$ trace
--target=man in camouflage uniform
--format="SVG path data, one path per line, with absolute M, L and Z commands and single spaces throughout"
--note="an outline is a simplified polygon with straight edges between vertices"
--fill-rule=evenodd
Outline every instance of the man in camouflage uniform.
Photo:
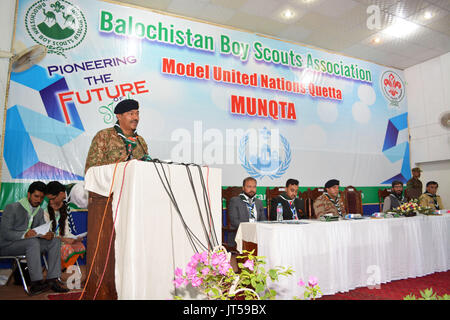
M 315 218 L 319 218 L 325 214 L 331 213 L 335 216 L 345 217 L 346 212 L 345 205 L 339 193 L 339 181 L 335 179 L 331 179 L 325 184 L 325 188 L 326 192 L 320 196 L 314 201 L 313 205 L 315 213 Z
M 412 169 L 412 177 L 407 183 L 405 190 L 405 196 L 409 199 L 418 199 L 422 193 L 423 187 L 422 183 L 419 179 L 421 174 L 421 169 L 417 167 L 416 167 Z
M 132 159 L 149 160 L 148 149 L 146 142 L 141 136 L 137 135 L 136 130 L 139 120 L 139 105 L 137 101 L 130 99 L 125 99 L 118 103 L 114 111 L 118 120 L 114 127 L 104 129 L 98 132 L 93 139 L 87 157 L 85 167 L 85 173 L 91 166 L 98 166 L 116 163 L 118 161 L 124 161 Z

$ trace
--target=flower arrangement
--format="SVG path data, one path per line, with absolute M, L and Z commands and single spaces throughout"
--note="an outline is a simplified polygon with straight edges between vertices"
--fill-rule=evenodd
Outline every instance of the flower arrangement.
M 231 254 L 226 252 L 223 247 L 218 247 L 211 251 L 206 251 L 201 253 L 197 253 L 192 256 L 184 271 L 180 268 L 176 268 L 174 284 L 177 288 L 184 285 L 190 285 L 198 289 L 205 294 L 208 299 L 228 300 L 233 299 L 258 300 L 263 299 L 274 299 L 277 294 L 275 290 L 267 288 L 267 280 L 278 281 L 280 276 L 289 276 L 293 274 L 293 270 L 289 267 L 286 268 L 278 266 L 267 271 L 264 267 L 265 262 L 264 257 L 252 255 L 254 251 L 243 251 L 243 255 L 237 257 L 238 261 L 241 260 L 246 262 L 237 262 L 240 269 L 240 274 L 235 273 L 230 263 Z M 308 294 L 305 291 L 305 297 L 315 297 L 318 289 L 317 279 L 310 279 L 310 284 L 314 284 Z M 174 299 L 182 299 L 178 295 Z
M 319 286 L 318 285 L 318 280 L 316 277 L 312 276 L 313 277 L 310 277 L 307 285 L 306 286 L 302 279 L 301 278 L 297 284 L 301 287 L 305 287 L 303 296 L 305 300 L 314 300 L 322 295 L 322 293 Z M 297 300 L 301 300 L 301 299 L 295 296 L 294 299 Z
M 394 212 L 394 216 L 404 216 L 408 217 L 410 216 L 414 216 L 418 213 L 429 215 L 434 213 L 434 211 L 432 208 L 420 206 L 417 199 L 414 199 L 396 208 L 390 210 L 393 214 Z

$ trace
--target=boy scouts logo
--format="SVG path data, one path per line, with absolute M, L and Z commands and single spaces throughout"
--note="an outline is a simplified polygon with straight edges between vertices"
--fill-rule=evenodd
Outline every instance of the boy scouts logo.
M 41 0 L 36 2 L 27 10 L 25 18 L 25 25 L 28 33 L 34 41 L 48 48 L 48 52 L 64 56 L 64 52 L 74 48 L 80 44 L 86 36 L 87 30 L 87 25 L 85 17 L 78 7 L 65 0 L 54 1 L 50 0 Z
M 275 130 L 280 139 L 279 140 L 275 139 L 275 140 L 280 141 L 284 152 L 284 161 L 282 159 L 278 149 L 282 149 L 277 144 L 273 145 L 273 139 L 271 139 L 274 130 L 270 130 L 263 128 L 256 139 L 251 139 L 249 133 L 243 136 L 240 143 L 239 152 L 239 157 L 242 165 L 251 176 L 255 178 L 262 178 L 266 176 L 272 179 L 280 178 L 285 173 L 289 166 L 291 161 L 291 151 L 289 143 L 285 137 L 280 134 Z M 259 145 L 259 148 L 254 148 L 255 145 Z
M 403 82 L 399 75 L 392 71 L 387 71 L 382 74 L 381 80 L 381 85 L 382 91 L 387 100 L 390 102 L 390 106 L 398 107 L 400 102 L 403 98 L 405 93 L 405 87 Z

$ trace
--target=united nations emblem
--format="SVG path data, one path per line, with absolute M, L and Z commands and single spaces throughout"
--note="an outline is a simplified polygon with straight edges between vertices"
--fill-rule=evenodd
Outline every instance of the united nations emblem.
M 269 130 L 265 128 L 257 134 L 251 137 L 250 133 L 245 134 L 240 141 L 239 153 L 239 157 L 241 164 L 252 177 L 257 178 L 262 178 L 266 176 L 273 180 L 281 177 L 285 173 L 289 166 L 291 161 L 291 151 L 289 143 L 285 137 L 276 131 L 277 136 L 276 139 L 272 139 L 273 130 Z M 280 146 L 282 145 L 284 160 L 281 157 Z
M 400 102 L 403 98 L 405 93 L 405 87 L 403 82 L 399 75 L 392 71 L 385 71 L 381 77 L 381 81 L 380 86 L 381 84 L 382 91 L 386 99 L 390 102 L 390 106 L 398 107 Z
M 27 11 L 25 17 L 25 25 L 28 33 L 35 42 L 48 47 L 48 53 L 52 53 L 64 56 L 64 52 L 74 48 L 80 44 L 85 38 L 87 31 L 87 25 L 86 20 L 81 10 L 76 6 L 65 0 L 54 1 L 52 0 L 41 0 L 34 3 Z

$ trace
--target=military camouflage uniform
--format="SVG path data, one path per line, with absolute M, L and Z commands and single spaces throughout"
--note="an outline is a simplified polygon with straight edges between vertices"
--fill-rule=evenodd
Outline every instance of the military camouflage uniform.
M 435 195 L 436 201 L 439 207 L 440 208 L 436 208 L 435 205 L 435 203 L 433 197 L 426 193 L 425 193 L 420 196 L 419 201 L 420 206 L 429 207 L 437 210 L 441 210 L 444 209 L 441 198 L 439 195 Z
M 325 214 L 330 213 L 331 213 L 335 216 L 339 216 L 338 211 L 336 207 L 325 194 L 323 194 L 317 198 L 314 202 L 313 205 L 315 213 L 315 218 L 321 218 L 319 217 Z M 339 197 L 338 200 L 340 204 L 341 212 L 343 216 L 346 214 L 346 210 L 342 197 Z
M 110 128 L 104 129 L 98 132 L 93 139 L 87 157 L 85 167 L 85 173 L 91 166 L 98 166 L 116 163 L 121 158 L 123 162 L 127 157 L 127 153 L 125 144 L 122 138 L 117 133 L 113 126 Z M 141 159 L 144 155 L 148 154 L 148 147 L 144 139 L 140 135 L 137 138 L 139 142 L 132 152 L 133 159 Z
M 421 181 L 420 180 L 413 177 L 409 180 L 408 181 L 405 190 L 406 195 L 407 193 L 408 198 L 414 199 L 418 199 L 422 193 L 423 187 L 423 185 Z

